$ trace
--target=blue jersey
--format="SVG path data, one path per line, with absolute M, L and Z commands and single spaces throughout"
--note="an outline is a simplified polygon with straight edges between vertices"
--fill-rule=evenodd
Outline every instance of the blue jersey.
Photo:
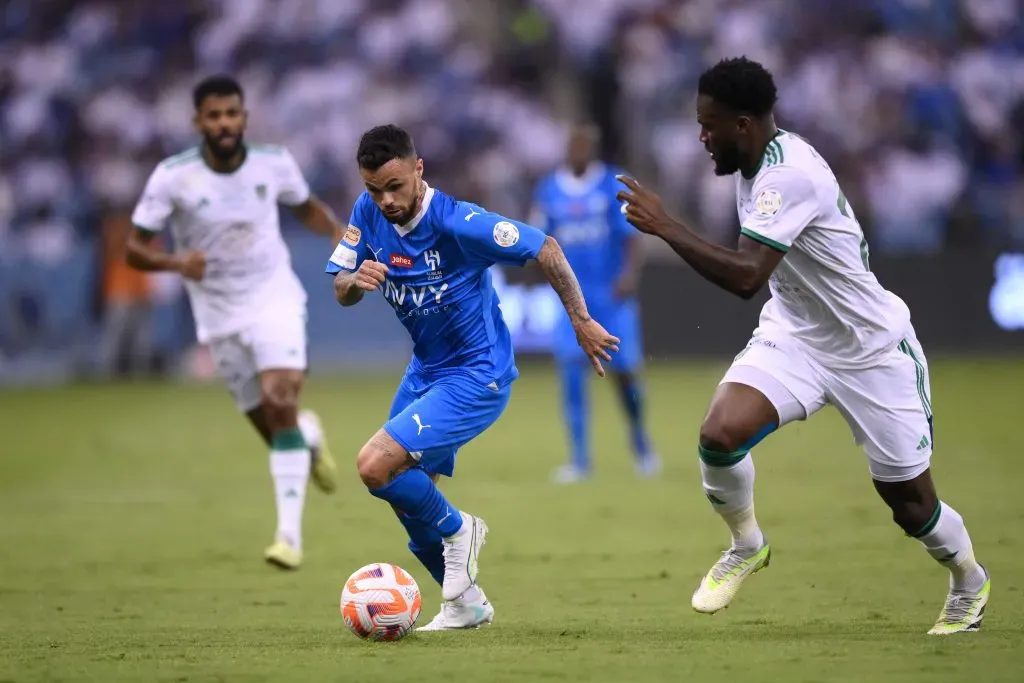
M 623 187 L 615 177 L 617 170 L 600 163 L 594 163 L 582 177 L 576 177 L 566 169 L 559 170 L 542 179 L 535 190 L 533 223 L 557 240 L 577 277 L 587 301 L 596 305 L 612 304 L 614 284 L 626 265 L 627 243 L 637 232 L 626 220 L 616 194 Z
M 511 341 L 488 270 L 494 264 L 522 265 L 537 257 L 546 237 L 543 231 L 487 211 L 477 205 L 459 201 L 428 186 L 418 215 L 405 227 L 390 223 L 365 191 L 355 203 L 347 231 L 328 262 L 325 272 L 356 271 L 366 258 L 384 263 L 390 270 L 381 292 L 413 339 L 414 351 L 410 369 L 415 372 L 434 373 L 452 370 L 469 371 L 481 379 L 503 385 L 517 378 Z

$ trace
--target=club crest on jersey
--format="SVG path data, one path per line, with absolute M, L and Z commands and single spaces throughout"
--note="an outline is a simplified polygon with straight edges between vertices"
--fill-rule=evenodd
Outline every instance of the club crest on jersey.
M 267 188 L 265 184 L 258 184 L 255 188 L 256 196 L 261 200 L 265 199 L 267 192 Z
M 413 267 L 414 263 L 412 258 L 405 255 L 391 253 L 389 261 L 391 266 L 408 269 Z
M 359 244 L 361 237 L 361 230 L 355 226 L 349 225 L 343 237 L 343 242 L 355 246 Z
M 755 208 L 758 214 L 767 217 L 775 216 L 781 208 L 782 204 L 782 199 L 780 193 L 774 190 L 764 190 L 755 198 Z
M 436 250 L 429 250 L 424 252 L 424 262 L 429 266 L 431 271 L 437 271 L 441 264 L 440 252 Z
M 442 261 L 439 250 L 428 250 L 423 253 L 424 263 L 431 269 L 427 276 L 428 281 L 436 281 L 444 278 L 444 272 L 441 267 Z
M 505 221 L 500 221 L 494 227 L 493 232 L 493 236 L 495 243 L 504 248 L 509 248 L 515 245 L 519 240 L 520 235 L 517 227 L 512 223 Z

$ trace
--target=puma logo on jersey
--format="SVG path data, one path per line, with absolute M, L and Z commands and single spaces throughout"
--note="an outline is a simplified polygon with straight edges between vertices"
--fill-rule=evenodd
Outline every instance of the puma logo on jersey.
M 480 215 L 479 213 L 474 210 L 472 210 L 464 219 L 468 222 L 473 216 Z

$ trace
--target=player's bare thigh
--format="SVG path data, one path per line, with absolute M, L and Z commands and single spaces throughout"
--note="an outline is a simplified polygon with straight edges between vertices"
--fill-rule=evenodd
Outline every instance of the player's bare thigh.
M 791 421 L 804 419 L 824 404 L 824 398 L 817 374 L 796 344 L 781 334 L 770 338 L 756 335 L 742 352 L 737 355 L 715 393 L 701 428 L 700 444 L 704 450 L 727 454 L 749 450 L 768 434 Z
M 376 489 L 385 486 L 399 475 L 416 465 L 416 460 L 383 429 L 379 429 L 361 449 L 357 457 L 357 469 L 360 477 L 368 489 Z

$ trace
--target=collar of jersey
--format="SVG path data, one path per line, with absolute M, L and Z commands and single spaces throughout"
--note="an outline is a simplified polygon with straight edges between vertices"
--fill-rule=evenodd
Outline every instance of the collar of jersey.
M 765 157 L 772 140 L 780 136 L 786 131 L 778 128 L 776 134 L 772 136 L 762 153 L 757 166 L 749 175 L 741 172 L 741 174 L 745 179 L 749 180 L 755 177 L 760 170 L 764 162 Z
M 579 177 L 575 176 L 570 169 L 566 167 L 558 170 L 556 174 L 556 180 L 562 190 L 566 195 L 575 196 L 586 194 L 592 190 L 599 184 L 605 173 L 605 165 L 599 161 L 590 164 L 584 174 Z
M 414 217 L 407 224 L 403 225 L 391 224 L 401 237 L 405 237 L 415 229 L 426 214 L 429 208 L 430 203 L 434 195 L 434 189 L 424 182 L 425 190 L 420 209 Z

